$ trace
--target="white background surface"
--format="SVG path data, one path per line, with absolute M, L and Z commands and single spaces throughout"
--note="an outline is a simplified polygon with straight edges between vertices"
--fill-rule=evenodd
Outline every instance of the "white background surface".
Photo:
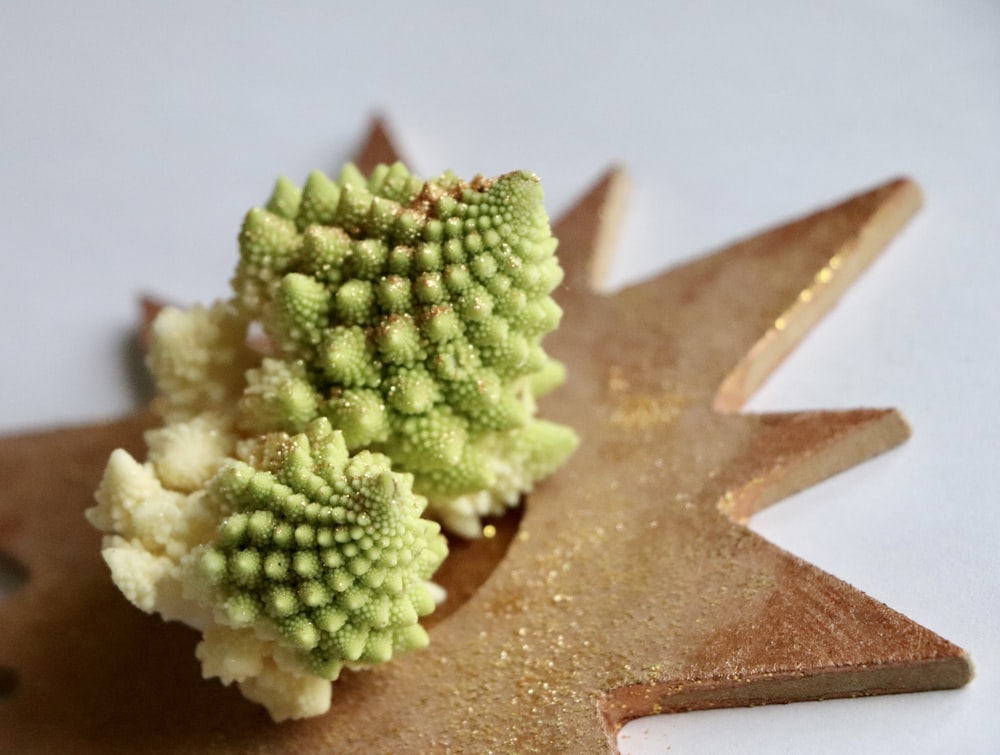
M 992 752 L 1000 747 L 996 700 L 1000 694 L 998 432 L 1000 232 L 1000 4 L 991 0 L 613 4 L 595 11 L 581 3 L 468 3 L 457 9 L 438 3 L 3 3 L 0 15 L 0 432 L 111 418 L 135 406 L 124 345 L 136 318 L 136 293 L 150 290 L 185 304 L 225 295 L 242 213 L 265 198 L 279 172 L 301 181 L 315 166 L 334 171 L 357 144 L 372 112 L 387 112 L 412 167 L 428 176 L 449 167 L 464 175 L 528 168 L 542 176 L 554 217 L 612 161 L 627 164 L 636 185 L 612 281 L 618 286 L 901 173 L 917 178 L 927 193 L 927 207 L 750 404 L 750 410 L 892 406 L 903 409 L 916 433 L 905 446 L 759 515 L 755 529 L 969 650 L 978 678 L 961 691 L 678 715 L 638 721 L 625 729 L 620 742 L 627 753 Z

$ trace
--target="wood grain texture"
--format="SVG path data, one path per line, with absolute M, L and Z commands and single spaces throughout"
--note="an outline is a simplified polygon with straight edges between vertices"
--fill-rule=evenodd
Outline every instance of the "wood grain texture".
M 116 593 L 99 553 L 100 536 L 82 518 L 110 450 L 117 445 L 142 455 L 141 431 L 151 420 L 143 414 L 117 422 L 0 440 L 0 548 L 28 567 L 28 584 L 0 604 L 0 662 L 17 686 L 0 708 L 0 743 L 13 752 L 263 753 L 268 752 L 451 752 L 584 753 L 614 751 L 616 730 L 630 718 L 661 712 L 957 687 L 969 681 L 972 665 L 962 650 L 848 585 L 763 540 L 742 524 L 753 512 L 900 443 L 909 432 L 898 412 L 882 409 L 749 415 L 734 413 L 919 206 L 919 192 L 911 182 L 898 180 L 607 297 L 596 292 L 613 243 L 614 219 L 623 197 L 624 173 L 613 168 L 555 226 L 567 279 L 558 293 L 565 320 L 546 346 L 569 366 L 569 383 L 544 401 L 543 413 L 577 428 L 583 444 L 567 465 L 530 495 L 522 518 L 501 521 L 499 537 L 458 546 L 439 575 L 452 594 L 431 630 L 431 647 L 371 671 L 341 677 L 330 714 L 311 720 L 274 725 L 264 711 L 215 681 L 202 681 L 193 655 L 196 633 L 140 613 Z M 377 122 L 358 161 L 363 166 L 396 156 L 383 124 Z

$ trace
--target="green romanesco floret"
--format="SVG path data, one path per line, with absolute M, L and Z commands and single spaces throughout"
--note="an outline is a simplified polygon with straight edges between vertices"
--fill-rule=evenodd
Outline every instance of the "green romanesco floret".
M 477 536 L 482 515 L 499 513 L 561 464 L 578 442 L 571 429 L 537 420 L 534 399 L 562 382 L 563 369 L 542 350 L 541 338 L 557 326 L 562 312 L 550 295 L 562 278 L 538 180 L 526 171 L 465 183 L 450 174 L 424 183 L 399 164 L 378 166 L 367 179 L 349 165 L 336 181 L 314 171 L 301 191 L 282 178 L 266 208 L 250 210 L 240 236 L 241 259 L 233 283 L 237 305 L 247 318 L 262 323 L 278 357 L 295 365 L 299 401 L 273 391 L 270 401 L 241 401 L 242 424 L 260 430 L 300 430 L 316 416 L 325 416 L 344 433 L 350 450 L 371 449 L 389 455 L 395 468 L 414 474 L 416 490 L 430 499 L 431 513 L 460 534 Z M 273 412 L 275 404 L 295 406 L 295 410 Z M 247 391 L 260 395 L 259 382 Z
M 388 458 L 365 450 L 350 458 L 341 432 L 332 430 L 327 419 L 312 422 L 304 434 L 266 436 L 253 466 L 241 461 L 228 462 L 206 486 L 219 509 L 233 512 L 218 525 L 214 540 L 197 554 L 197 574 L 215 589 L 213 604 L 221 606 L 221 623 L 237 628 L 252 627 L 296 652 L 306 670 L 328 679 L 336 679 L 343 664 L 373 664 L 389 660 L 394 652 L 424 647 L 428 639 L 417 618 L 433 611 L 435 603 L 426 583 L 446 555 L 447 548 L 438 523 L 421 518 L 427 500 L 411 492 L 412 476 L 392 472 Z
M 341 433 L 319 418 L 300 435 L 273 434 L 242 442 L 238 457 L 216 458 L 217 471 L 197 491 L 186 493 L 164 488 L 152 463 L 141 465 L 122 449 L 112 455 L 88 519 L 106 533 L 103 554 L 118 587 L 138 608 L 192 625 L 204 633 L 197 652 L 206 675 L 237 683 L 244 695 L 265 705 L 276 720 L 317 715 L 329 709 L 332 681 L 343 666 L 360 667 L 388 661 L 394 653 L 424 647 L 429 639 L 417 620 L 435 608 L 435 587 L 428 581 L 448 551 L 438 523 L 420 517 L 427 501 L 412 492 L 412 477 L 391 471 L 388 458 L 366 451 L 350 456 Z M 211 434 L 209 417 L 185 425 L 183 437 L 191 439 L 198 433 Z M 173 474 L 189 481 L 193 470 L 177 469 Z

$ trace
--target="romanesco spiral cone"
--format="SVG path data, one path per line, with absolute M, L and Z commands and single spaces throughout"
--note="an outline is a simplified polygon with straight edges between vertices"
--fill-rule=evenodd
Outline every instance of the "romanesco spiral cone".
M 214 542 L 204 548 L 197 562 L 200 575 L 215 589 L 222 606 L 223 622 L 235 628 L 253 627 L 296 652 L 309 672 L 334 680 L 344 663 L 372 664 L 388 661 L 396 651 L 425 647 L 429 639 L 417 620 L 434 609 L 434 600 L 426 584 L 448 551 L 438 523 L 420 518 L 427 501 L 411 492 L 411 476 L 392 472 L 388 458 L 365 450 L 350 458 L 342 434 L 322 418 L 311 423 L 304 434 L 271 436 L 261 441 L 264 448 L 253 466 L 238 460 L 225 465 L 206 487 L 220 509 L 233 512 L 219 524 Z
M 105 534 L 101 551 L 117 587 L 139 609 L 183 622 L 203 633 L 196 652 L 205 677 L 219 677 L 224 684 L 236 683 L 245 696 L 265 706 L 275 720 L 320 715 L 330 708 L 332 686 L 342 665 L 368 666 L 388 660 L 397 652 L 423 647 L 429 639 L 417 620 L 435 609 L 434 585 L 428 581 L 448 550 L 437 522 L 420 518 L 427 501 L 412 492 L 412 477 L 391 471 L 388 458 L 366 451 L 350 456 L 342 435 L 323 418 L 311 422 L 302 434 L 277 433 L 238 440 L 231 434 L 225 414 L 213 411 L 148 432 L 151 459 L 142 465 L 120 448 L 111 455 L 87 519 Z
M 527 171 L 464 183 L 450 174 L 425 183 L 398 164 L 378 166 L 367 179 L 349 165 L 336 181 L 314 171 L 301 191 L 285 179 L 279 181 L 267 208 L 250 210 L 240 236 L 241 259 L 233 283 L 237 301 L 248 318 L 261 321 L 278 355 L 291 365 L 282 380 L 272 379 L 276 370 L 261 369 L 242 402 L 242 425 L 257 432 L 301 430 L 313 417 L 324 416 L 342 430 L 350 450 L 369 448 L 389 455 L 395 468 L 413 473 L 415 490 L 429 498 L 432 511 L 452 529 L 471 537 L 479 534 L 479 516 L 499 513 L 562 463 L 578 442 L 571 429 L 535 419 L 535 397 L 561 383 L 563 370 L 541 348 L 542 337 L 557 327 L 562 312 L 550 295 L 562 278 L 538 180 Z

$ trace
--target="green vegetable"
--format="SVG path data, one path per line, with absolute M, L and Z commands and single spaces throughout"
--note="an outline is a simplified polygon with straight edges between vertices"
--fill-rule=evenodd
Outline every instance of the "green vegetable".
M 557 326 L 561 313 L 550 295 L 562 277 L 536 177 L 524 172 L 464 183 L 449 173 L 425 183 L 399 164 L 377 167 L 367 179 L 349 164 L 336 181 L 314 172 L 301 189 L 281 178 L 265 208 L 251 209 L 242 226 L 232 299 L 186 310 L 166 307 L 153 323 L 149 356 L 163 425 L 147 432 L 148 458 L 142 465 L 121 448 L 112 454 L 88 518 L 105 535 L 102 552 L 117 586 L 140 609 L 187 623 L 204 635 L 196 651 L 205 676 L 237 683 L 245 696 L 266 706 L 276 720 L 318 715 L 330 706 L 331 684 L 343 666 L 371 666 L 429 641 L 418 619 L 432 611 L 442 591 L 429 580 L 448 551 L 437 521 L 465 537 L 481 535 L 481 516 L 500 513 L 560 464 L 578 443 L 573 430 L 536 418 L 536 398 L 562 383 L 564 370 L 541 349 L 541 338 Z
M 299 430 L 315 417 L 324 416 L 343 432 L 350 449 L 370 448 L 390 456 L 395 468 L 414 474 L 416 490 L 430 499 L 431 512 L 460 534 L 477 536 L 482 515 L 499 513 L 561 464 L 578 442 L 571 429 L 535 419 L 535 398 L 562 382 L 562 369 L 541 349 L 542 336 L 557 327 L 562 312 L 549 295 L 562 279 L 537 177 L 523 171 L 465 184 L 450 174 L 424 184 L 399 164 L 378 167 L 367 180 L 349 165 L 336 182 L 315 171 L 301 192 L 282 178 L 266 208 L 248 213 L 240 236 L 241 260 L 233 283 L 237 302 L 248 319 L 261 321 L 275 350 L 297 374 L 261 400 L 243 401 L 240 424 L 256 430 Z
M 225 465 L 206 486 L 220 509 L 233 511 L 218 527 L 214 541 L 198 557 L 200 576 L 218 588 L 228 623 L 235 627 L 262 625 L 262 632 L 275 631 L 280 641 L 298 651 L 307 667 L 324 678 L 335 679 L 345 661 L 372 664 L 389 660 L 394 651 L 424 648 L 428 639 L 417 618 L 434 610 L 434 599 L 425 584 L 448 551 L 437 523 L 420 518 L 427 501 L 411 492 L 411 476 L 391 472 L 388 458 L 365 451 L 349 458 L 342 434 L 322 418 L 309 425 L 305 434 L 267 436 L 262 457 L 254 466 L 236 460 Z

